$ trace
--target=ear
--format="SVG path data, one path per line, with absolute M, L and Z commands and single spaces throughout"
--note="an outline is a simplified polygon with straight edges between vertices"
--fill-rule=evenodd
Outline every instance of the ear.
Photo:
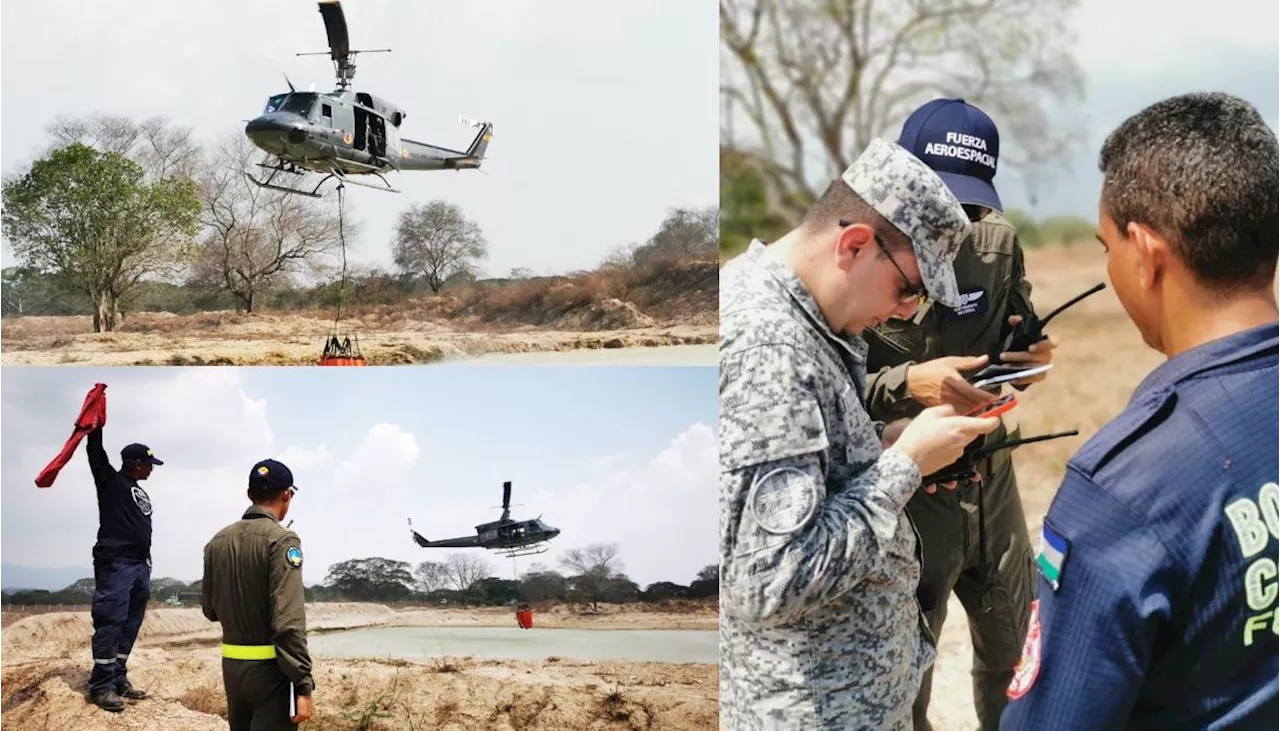
M 867 224 L 855 223 L 841 229 L 836 244 L 835 251 L 836 265 L 839 270 L 846 272 L 851 268 L 860 250 L 871 244 L 874 239 L 874 232 Z
M 1138 282 L 1143 289 L 1153 289 L 1159 282 L 1167 266 L 1171 252 L 1166 241 L 1155 232 L 1146 226 L 1135 222 L 1130 222 L 1125 230 L 1132 247 Z

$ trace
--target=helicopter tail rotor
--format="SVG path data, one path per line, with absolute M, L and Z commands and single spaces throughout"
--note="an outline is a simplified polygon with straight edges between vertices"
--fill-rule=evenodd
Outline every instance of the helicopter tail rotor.
M 484 159 L 489 143 L 492 137 L 494 128 L 492 123 L 474 120 L 465 116 L 459 116 L 460 123 L 480 130 L 469 147 L 466 154 L 467 158 L 474 159 L 477 164 Z

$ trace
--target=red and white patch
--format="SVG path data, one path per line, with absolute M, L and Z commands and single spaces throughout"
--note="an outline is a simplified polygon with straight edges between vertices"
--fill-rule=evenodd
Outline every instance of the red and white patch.
M 1022 654 L 1006 693 L 1009 699 L 1015 700 L 1025 695 L 1031 688 L 1039 673 L 1041 662 L 1041 627 L 1039 615 L 1039 599 L 1032 601 L 1030 620 Z

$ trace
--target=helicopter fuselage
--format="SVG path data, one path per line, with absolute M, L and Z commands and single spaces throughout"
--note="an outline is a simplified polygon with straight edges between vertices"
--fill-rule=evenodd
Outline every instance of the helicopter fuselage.
M 325 93 L 293 91 L 276 95 L 269 99 L 263 113 L 246 124 L 245 133 L 254 145 L 289 165 L 319 173 L 332 173 L 335 168 L 344 174 L 365 174 L 373 172 L 478 168 L 492 131 L 491 125 L 483 125 L 469 151 L 458 151 L 401 138 L 398 127 L 406 116 L 403 111 L 370 94 L 347 91 Z

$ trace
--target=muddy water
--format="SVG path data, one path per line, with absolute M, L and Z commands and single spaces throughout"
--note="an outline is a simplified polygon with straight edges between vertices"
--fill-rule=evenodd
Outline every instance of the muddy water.
M 718 344 L 700 344 L 609 349 L 587 349 L 551 352 L 507 353 L 487 354 L 470 358 L 448 359 L 438 362 L 442 364 L 485 364 L 506 365 L 510 364 L 547 365 L 607 365 L 626 366 L 649 365 L 672 366 L 709 366 L 718 364 Z
M 423 660 L 446 656 L 525 660 L 544 660 L 549 657 L 593 661 L 621 661 L 714 664 L 718 662 L 718 633 L 713 630 L 608 630 L 540 629 L 535 625 L 533 629 L 458 627 L 382 627 L 308 636 L 309 650 L 317 657 L 355 658 L 395 658 Z

